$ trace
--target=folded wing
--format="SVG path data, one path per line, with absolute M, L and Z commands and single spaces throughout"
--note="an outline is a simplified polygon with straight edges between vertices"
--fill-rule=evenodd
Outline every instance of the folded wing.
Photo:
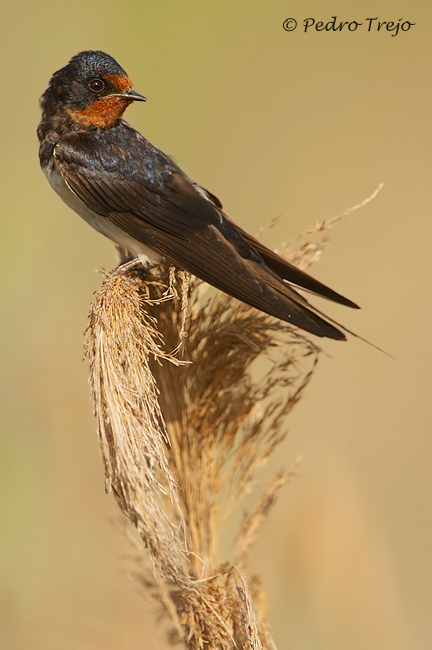
M 138 241 L 150 247 L 169 260 L 226 293 L 264 312 L 319 336 L 342 340 L 347 337 L 331 323 L 288 283 L 292 283 L 339 303 L 352 307 L 356 305 L 290 264 L 231 222 L 222 212 L 219 203 L 207 198 L 205 192 L 195 185 L 173 164 L 164 168 L 164 175 L 158 185 L 149 181 L 146 175 L 133 169 L 107 169 L 105 165 L 95 167 L 95 162 L 84 151 L 81 160 L 77 160 L 77 148 L 60 143 L 54 151 L 56 163 L 67 185 L 86 206 L 111 222 Z

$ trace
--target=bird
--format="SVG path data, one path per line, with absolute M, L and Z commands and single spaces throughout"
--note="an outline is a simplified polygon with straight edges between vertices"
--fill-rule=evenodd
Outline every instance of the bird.
M 265 313 L 314 335 L 337 340 L 346 340 L 345 332 L 351 332 L 316 308 L 299 291 L 303 290 L 357 310 L 357 305 L 282 258 L 230 219 L 216 196 L 188 177 L 175 162 L 154 146 L 121 117 L 130 103 L 147 101 L 145 97 L 134 90 L 132 82 L 122 67 L 109 55 L 101 51 L 90 50 L 77 53 L 65 66 L 54 73 L 40 101 L 42 116 L 38 129 L 40 165 L 50 184 L 67 205 L 98 231 L 128 251 L 145 266 L 155 265 L 164 260 L 194 275 L 225 293 Z

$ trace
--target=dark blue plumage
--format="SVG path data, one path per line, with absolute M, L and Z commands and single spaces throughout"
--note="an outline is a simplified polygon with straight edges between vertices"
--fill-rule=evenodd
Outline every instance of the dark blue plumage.
M 131 80 L 113 58 L 101 52 L 83 52 L 72 58 L 69 64 L 54 74 L 41 100 L 42 118 L 38 131 L 41 165 L 53 187 L 65 201 L 95 228 L 146 262 L 155 263 L 163 257 L 229 294 L 265 312 L 317 335 L 343 340 L 345 335 L 293 288 L 291 283 L 350 307 L 356 305 L 282 259 L 232 222 L 223 211 L 220 201 L 210 193 L 187 177 L 174 162 L 123 121 L 122 114 L 131 101 L 145 100 L 133 90 Z

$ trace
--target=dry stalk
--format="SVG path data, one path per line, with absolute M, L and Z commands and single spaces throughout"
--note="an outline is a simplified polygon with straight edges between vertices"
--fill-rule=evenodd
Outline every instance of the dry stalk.
M 190 650 L 204 648 L 212 650 L 276 649 L 265 621 L 262 590 L 257 578 L 244 579 L 249 551 L 281 487 L 288 481 L 295 469 L 277 474 L 240 525 L 234 541 L 231 562 L 221 560 L 219 548 L 226 517 L 250 491 L 258 471 L 286 434 L 283 421 L 302 395 L 317 362 L 319 350 L 313 343 L 287 325 L 224 295 L 213 295 L 206 285 L 182 272 L 163 265 L 146 270 L 139 266 L 123 274 L 108 274 L 92 305 L 86 335 L 86 353 L 90 360 L 92 388 L 108 491 L 112 490 L 121 509 L 138 531 L 141 539 L 140 564 L 144 563 L 143 544 L 148 550 L 151 566 L 138 572 L 142 586 L 156 599 L 172 624 L 171 640 Z M 311 246 L 291 248 L 289 257 L 299 263 L 311 263 Z M 258 376 L 255 360 L 264 360 L 268 368 Z M 314 229 L 321 233 L 334 223 L 330 221 Z

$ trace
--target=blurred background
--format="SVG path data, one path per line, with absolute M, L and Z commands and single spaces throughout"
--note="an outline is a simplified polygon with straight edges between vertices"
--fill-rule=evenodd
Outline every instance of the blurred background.
M 0 644 L 5 650 L 91 650 L 120 648 L 154 650 L 165 645 L 152 608 L 125 577 L 124 558 L 131 550 L 113 522 L 120 516 L 112 496 L 106 496 L 82 346 L 87 314 L 93 291 L 101 284 L 100 269 L 114 267 L 114 246 L 86 225 L 51 190 L 39 169 L 35 131 L 39 120 L 38 100 L 52 74 L 81 49 L 103 49 L 115 57 L 149 101 L 129 108 L 126 119 L 222 201 L 228 214 L 253 233 L 279 215 L 278 225 L 264 235 L 273 248 L 322 219 L 336 215 L 367 198 L 382 181 L 386 185 L 374 201 L 340 223 L 331 233 L 331 242 L 313 274 L 363 307 L 360 313 L 320 303 L 330 315 L 395 356 L 394 361 L 352 337 L 346 344 L 328 341 L 311 386 L 288 422 L 290 434 L 271 467 L 288 466 L 302 454 L 301 476 L 286 487 L 255 549 L 251 571 L 260 573 L 268 594 L 268 617 L 278 647 L 300 650 L 425 649 L 432 645 L 432 560 L 431 323 L 430 76 L 432 12 L 424 1 L 343 2 L 228 0 L 144 2 L 125 0 L 6 2 L 2 3 L 2 59 L 3 63 L 1 175 L 1 282 Z M 301 20 L 310 17 L 327 22 L 335 15 L 342 20 L 408 20 L 416 25 L 395 37 L 364 25 L 355 32 L 302 32 Z M 283 31 L 283 21 L 292 17 L 300 24 L 294 32 Z

